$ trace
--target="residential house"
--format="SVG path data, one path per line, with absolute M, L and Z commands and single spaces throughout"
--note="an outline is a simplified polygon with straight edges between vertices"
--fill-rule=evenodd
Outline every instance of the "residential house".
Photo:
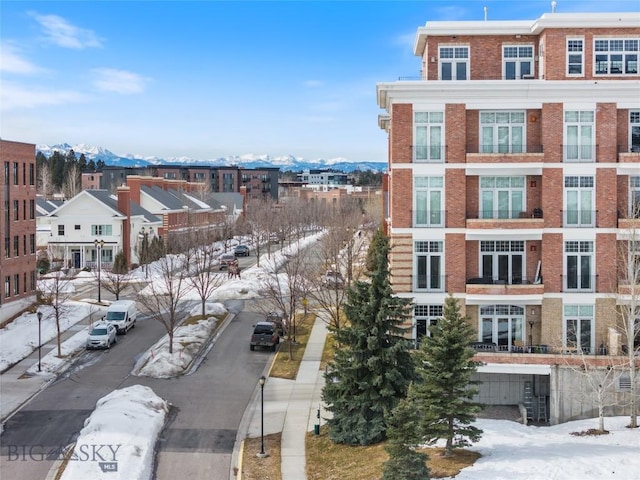
M 443 299 L 450 294 L 458 299 L 477 332 L 477 348 L 491 351 L 477 354 L 482 363 L 480 401 L 491 404 L 529 403 L 528 415 L 549 418 L 553 423 L 594 414 L 593 405 L 583 400 L 574 378 L 563 369 L 571 355 L 588 355 L 594 363 L 598 354 L 616 355 L 623 351 L 625 341 L 613 331 L 619 319 L 616 306 L 630 302 L 629 289 L 622 293 L 617 286 L 626 282 L 626 262 L 616 258 L 621 248 L 632 259 L 640 259 L 640 242 L 629 242 L 630 232 L 639 226 L 637 218 L 629 221 L 640 204 L 640 13 L 549 13 L 531 21 L 431 21 L 417 29 L 413 52 L 421 61 L 420 76 L 376 85 L 378 105 L 386 112 L 379 117 L 379 126 L 388 133 L 388 176 L 385 180 L 385 224 L 392 243 L 390 267 L 395 294 L 415 301 L 411 335 L 418 343 L 442 314 Z M 622 375 L 617 393 L 624 391 Z

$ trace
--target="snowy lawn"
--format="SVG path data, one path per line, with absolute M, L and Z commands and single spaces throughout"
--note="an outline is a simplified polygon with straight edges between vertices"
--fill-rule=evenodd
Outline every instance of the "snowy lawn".
M 86 420 L 62 475 L 60 480 L 129 480 L 133 479 L 140 480 L 151 479 L 153 471 L 154 448 L 157 438 L 163 427 L 169 408 L 168 403 L 153 392 L 150 388 L 138 384 L 124 389 L 114 391 L 99 400 L 94 411 Z

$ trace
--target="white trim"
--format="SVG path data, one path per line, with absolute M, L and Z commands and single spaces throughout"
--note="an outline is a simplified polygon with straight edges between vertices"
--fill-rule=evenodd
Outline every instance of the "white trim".
M 523 305 L 527 306 L 532 305 L 542 305 L 543 294 L 527 294 L 519 295 L 497 294 L 468 294 L 464 297 L 465 301 L 465 305 L 479 305 L 481 306 L 485 305 L 504 304 Z
M 551 365 L 535 364 L 518 364 L 510 363 L 506 364 L 490 363 L 484 363 L 477 368 L 477 373 L 504 374 L 522 374 L 545 375 L 550 375 L 551 371 Z

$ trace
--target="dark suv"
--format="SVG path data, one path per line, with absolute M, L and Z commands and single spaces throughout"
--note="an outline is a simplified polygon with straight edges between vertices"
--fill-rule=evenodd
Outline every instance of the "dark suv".
M 274 322 L 259 322 L 255 325 L 250 341 L 250 350 L 253 351 L 256 346 L 263 347 L 268 347 L 273 351 L 275 351 L 279 342 L 279 336 Z

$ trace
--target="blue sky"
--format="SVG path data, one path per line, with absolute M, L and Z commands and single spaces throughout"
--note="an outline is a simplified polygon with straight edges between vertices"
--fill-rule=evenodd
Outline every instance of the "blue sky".
M 387 134 L 377 126 L 376 84 L 419 75 L 420 59 L 412 54 L 416 29 L 427 21 L 448 20 L 482 20 L 487 5 L 489 20 L 534 19 L 551 10 L 551 0 L 505 1 L 477 0 L 451 1 L 203 1 L 27 1 L 3 0 L 0 4 L 0 136 L 4 139 L 38 144 L 81 143 L 108 148 L 115 153 L 163 157 L 186 156 L 202 160 L 231 155 L 294 155 L 308 160 L 343 158 L 350 161 L 387 161 Z M 557 12 L 640 11 L 640 0 L 557 0 Z

